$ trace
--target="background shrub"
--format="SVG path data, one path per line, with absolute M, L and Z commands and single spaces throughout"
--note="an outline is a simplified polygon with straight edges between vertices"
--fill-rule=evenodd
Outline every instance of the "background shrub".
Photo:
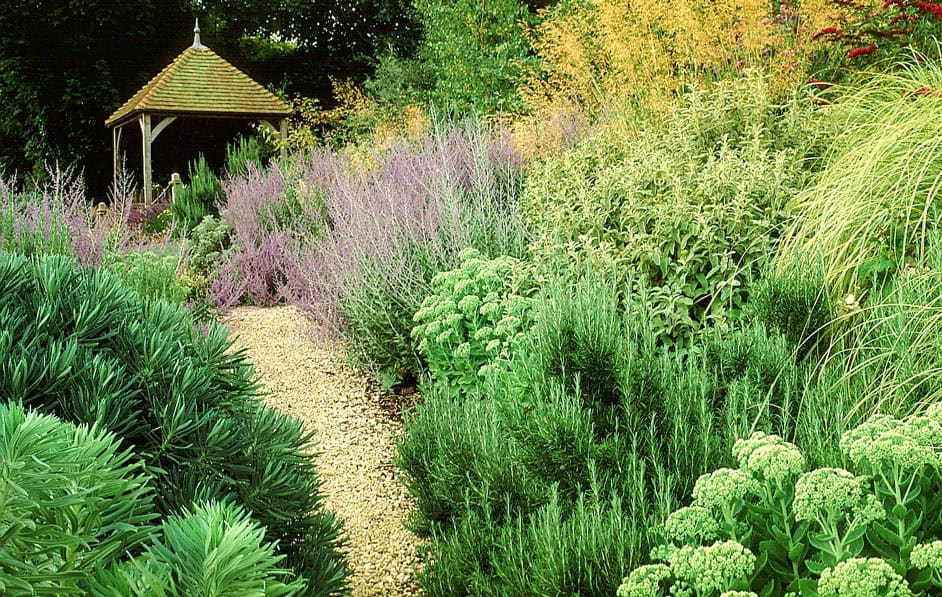
M 588 265 L 606 275 L 617 274 L 623 293 L 645 293 L 650 317 L 662 343 L 686 343 L 694 330 L 705 323 L 724 323 L 740 314 L 763 258 L 773 250 L 787 218 L 783 207 L 809 180 L 815 169 L 814 151 L 816 118 L 810 105 L 797 96 L 781 106 L 773 103 L 759 78 L 723 83 L 704 91 L 685 94 L 661 126 L 643 123 L 628 139 L 605 132 L 529 169 L 521 208 L 532 237 L 530 248 L 538 266 L 545 271 L 583 271 Z M 629 288 L 626 272 L 637 272 Z
M 527 3 L 516 0 L 499 0 L 485 4 L 464 0 L 445 2 L 438 0 L 419 0 L 413 4 L 424 34 L 417 53 L 432 81 L 431 98 L 438 106 L 461 114 L 474 113 L 485 114 L 514 111 L 520 108 L 516 87 L 530 56 L 525 30 L 532 17 Z
M 215 174 L 208 165 L 205 156 L 201 155 L 188 165 L 189 185 L 178 187 L 174 200 L 170 204 L 170 208 L 174 221 L 182 233 L 188 232 L 197 226 L 206 216 L 215 214 L 217 210 L 216 204 L 224 198 L 223 190 L 219 181 Z
M 541 60 L 520 87 L 529 107 L 544 111 L 575 105 L 590 115 L 606 117 L 619 110 L 635 110 L 638 104 L 663 110 L 671 95 L 691 84 L 696 85 L 722 78 L 735 79 L 744 69 L 755 68 L 770 73 L 769 87 L 775 93 L 789 93 L 805 76 L 821 45 L 812 36 L 827 26 L 841 26 L 836 17 L 842 9 L 827 0 L 805 0 L 785 5 L 753 1 L 744 2 L 685 0 L 666 5 L 655 2 L 639 2 L 627 7 L 614 0 L 581 1 L 563 0 L 546 7 L 532 35 L 533 48 Z

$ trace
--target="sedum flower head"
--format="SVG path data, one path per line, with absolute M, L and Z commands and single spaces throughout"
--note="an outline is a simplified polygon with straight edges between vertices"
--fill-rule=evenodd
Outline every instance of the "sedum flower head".
M 475 289 L 475 281 L 467 279 L 463 279 L 456 282 L 454 289 L 454 295 L 462 298 L 470 294 L 473 294 Z
M 513 334 L 521 325 L 519 318 L 507 315 L 500 320 L 495 327 L 495 333 L 500 336 L 508 336 Z
M 671 577 L 671 572 L 668 566 L 661 564 L 643 565 L 631 572 L 629 576 L 624 578 L 617 591 L 617 597 L 649 597 L 659 595 L 663 586 Z
M 484 301 L 479 310 L 480 314 L 485 317 L 494 320 L 498 318 L 502 311 L 502 306 L 496 299 L 492 300 L 488 300 L 488 297 L 485 297 Z
M 473 259 L 482 259 L 482 255 L 477 249 L 468 247 L 459 252 L 458 258 L 461 263 L 464 263 Z
M 719 537 L 720 528 L 711 511 L 701 506 L 689 506 L 676 511 L 669 516 L 665 523 L 665 534 L 669 540 L 679 545 L 688 544 L 699 545 L 714 541 Z
M 466 317 L 470 318 L 477 314 L 477 312 L 481 304 L 481 300 L 476 294 L 468 294 L 458 301 L 458 308 L 464 315 Z
M 929 406 L 926 410 L 924 414 L 925 417 L 931 419 L 936 422 L 942 424 L 942 402 L 938 402 Z
M 759 478 L 774 482 L 781 485 L 787 480 L 802 473 L 806 466 L 804 457 L 796 446 L 783 440 L 780 436 L 756 432 L 749 439 L 737 440 L 733 448 L 733 454 L 739 462 L 742 469 Z
M 942 541 L 936 540 L 927 544 L 917 544 L 913 549 L 911 555 L 911 562 L 914 567 L 922 569 L 929 569 L 933 571 L 942 571 Z
M 939 459 L 934 448 L 942 437 L 936 434 L 937 424 L 926 418 L 917 418 L 914 425 L 886 415 L 875 415 L 857 427 L 844 433 L 840 441 L 841 449 L 855 465 L 873 470 L 881 469 L 888 466 L 898 466 L 907 471 L 917 471 L 927 466 L 938 467 Z
M 906 580 L 896 573 L 890 564 L 880 558 L 853 558 L 839 563 L 833 568 L 828 568 L 823 571 L 819 580 L 818 593 L 823 597 L 910 597 L 914 595 L 910 589 Z
M 711 473 L 705 474 L 698 478 L 693 491 L 694 505 L 715 509 L 731 504 L 743 498 L 757 489 L 757 483 L 749 473 L 737 469 L 721 468 Z
M 756 593 L 752 591 L 724 591 L 719 597 L 759 597 Z
M 483 341 L 493 336 L 494 332 L 493 328 L 489 326 L 483 326 L 475 331 L 473 335 L 474 340 L 479 341 Z
M 471 353 L 471 347 L 469 343 L 465 342 L 457 346 L 454 353 L 456 357 L 461 358 L 466 358 L 470 357 Z
M 793 509 L 797 520 L 825 520 L 833 522 L 843 518 L 854 518 L 858 525 L 885 518 L 885 512 L 882 506 L 872 494 L 868 492 L 864 479 L 843 469 L 833 468 L 822 468 L 804 474 L 796 481 Z
M 756 558 L 752 552 L 738 542 L 729 540 L 702 547 L 682 547 L 673 554 L 670 561 L 671 569 L 676 577 L 690 585 L 698 594 L 707 595 L 747 585 L 755 569 Z

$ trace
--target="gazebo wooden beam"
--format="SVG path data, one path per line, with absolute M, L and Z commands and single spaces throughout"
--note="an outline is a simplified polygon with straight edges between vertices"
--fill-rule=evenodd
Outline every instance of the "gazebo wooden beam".
M 280 156 L 283 158 L 287 156 L 287 129 L 288 119 L 284 118 L 280 119 L 278 128 L 273 124 L 271 120 L 262 118 L 258 121 L 279 137 Z
M 123 126 L 117 126 L 112 129 L 113 135 L 113 181 L 114 189 L 118 190 L 118 181 L 123 162 L 121 148 L 121 141 L 123 130 Z
M 144 201 L 145 205 L 150 205 L 153 196 L 152 183 L 152 153 L 153 133 L 150 113 L 145 112 L 140 116 L 139 123 L 141 128 L 143 145 L 142 149 L 143 169 L 143 185 Z
M 144 201 L 145 205 L 150 205 L 153 199 L 152 176 L 152 145 L 160 133 L 168 126 L 178 118 L 175 116 L 168 116 L 161 119 L 156 126 L 152 126 L 152 115 L 146 112 L 141 115 L 139 122 L 142 131 L 143 145 L 143 167 L 144 189 Z

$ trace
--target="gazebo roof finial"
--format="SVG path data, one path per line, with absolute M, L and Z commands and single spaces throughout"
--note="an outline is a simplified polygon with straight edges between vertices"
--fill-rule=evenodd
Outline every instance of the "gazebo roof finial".
M 198 21 L 198 17 L 196 19 L 194 31 L 194 38 L 193 45 L 190 47 L 197 49 L 207 49 L 201 42 L 200 37 L 200 30 Z

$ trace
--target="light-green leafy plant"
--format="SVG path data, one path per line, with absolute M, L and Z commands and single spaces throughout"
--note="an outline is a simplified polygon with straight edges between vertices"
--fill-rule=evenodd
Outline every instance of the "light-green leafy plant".
M 154 509 L 153 494 L 141 465 L 113 434 L 64 422 L 53 416 L 29 412 L 17 403 L 0 403 L 0 593 L 7 595 L 64 595 L 85 593 L 97 567 L 106 566 L 141 546 L 155 530 L 150 523 L 157 515 Z
M 125 286 L 135 291 L 143 298 L 156 300 L 160 299 L 175 303 L 182 303 L 186 299 L 188 291 L 188 279 L 180 274 L 180 258 L 173 254 L 160 254 L 150 251 L 141 252 L 109 253 L 104 256 L 102 266 L 117 276 Z
M 476 249 L 466 249 L 459 254 L 460 266 L 456 269 L 434 275 L 431 284 L 433 294 L 426 298 L 414 317 L 415 325 L 410 333 L 418 342 L 418 349 L 428 365 L 432 378 L 441 386 L 457 392 L 470 390 L 492 370 L 505 367 L 522 340 L 529 317 L 528 300 L 521 295 L 526 289 L 521 287 L 523 270 L 519 260 L 506 256 L 487 261 Z
M 798 96 L 781 106 L 772 101 L 761 78 L 748 78 L 685 94 L 662 123 L 642 122 L 627 136 L 604 131 L 530 168 L 520 205 L 531 234 L 530 248 L 539 269 L 581 273 L 587 265 L 606 275 L 619 275 L 623 293 L 645 294 L 649 319 L 664 343 L 688 343 L 691 333 L 705 323 L 724 323 L 741 313 L 764 258 L 772 252 L 787 218 L 784 208 L 789 199 L 809 182 L 815 166 L 816 116 L 808 101 Z
M 806 473 L 807 462 L 797 447 L 776 436 L 758 432 L 734 445 L 733 452 L 739 468 L 724 468 L 702 476 L 694 487 L 692 505 L 674 512 L 663 527 L 665 542 L 651 552 L 662 563 L 639 567 L 626 578 L 619 593 L 622 597 L 666 594 L 718 595 L 726 590 L 753 590 L 759 595 L 912 595 L 913 591 L 933 594 L 939 590 L 939 547 L 942 476 L 942 461 L 936 447 L 942 443 L 942 410 L 937 405 L 922 415 L 901 419 L 879 414 L 841 435 L 840 448 L 851 469 L 821 467 Z M 720 546 L 742 555 L 721 563 L 706 555 Z

